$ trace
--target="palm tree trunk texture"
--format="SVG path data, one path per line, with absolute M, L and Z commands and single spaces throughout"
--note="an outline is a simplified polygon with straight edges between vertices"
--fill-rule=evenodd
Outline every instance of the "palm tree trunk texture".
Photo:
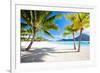
M 73 35 L 72 33 L 73 36 L 74 48 L 76 50 L 75 40 L 75 36 L 73 31 Z
M 31 35 L 30 33 L 27 39 L 27 41 L 30 39 Z
M 26 49 L 27 52 L 31 47 L 34 41 L 35 37 L 35 30 L 34 28 L 34 33 L 30 43 Z
M 80 52 L 80 48 L 81 44 L 80 45 L 81 41 L 82 35 L 83 28 L 81 28 L 80 31 L 80 35 L 78 47 L 78 52 Z

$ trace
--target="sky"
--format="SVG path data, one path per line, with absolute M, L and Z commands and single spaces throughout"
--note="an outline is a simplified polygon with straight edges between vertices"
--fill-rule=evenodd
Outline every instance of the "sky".
M 55 38 L 54 39 L 48 36 L 47 37 L 52 40 L 58 40 L 63 38 L 65 38 L 61 36 L 63 36 L 65 26 L 70 25 L 68 24 L 72 24 L 72 21 L 69 20 L 63 16 L 59 19 L 55 19 L 54 22 L 58 27 L 60 29 L 58 31 L 52 30 L 48 31 L 51 33 L 52 33 L 52 34 Z M 70 14 L 67 12 L 54 12 L 53 11 L 52 16 L 58 14 Z
M 38 36 L 41 36 L 47 39 L 52 40 L 66 39 L 72 39 L 72 35 L 71 34 L 65 37 L 63 37 L 63 33 L 65 32 L 64 27 L 69 25 L 72 24 L 72 21 L 68 19 L 63 16 L 59 19 L 55 19 L 53 22 L 58 26 L 59 30 L 55 31 L 57 30 L 52 30 L 48 31 L 56 38 L 51 38 L 50 36 L 46 35 L 42 32 L 38 32 Z M 66 15 L 71 13 L 73 12 L 52 12 L 51 16 L 53 16 L 57 14 L 66 14 Z M 82 32 L 89 35 L 89 29 L 87 29 Z M 79 34 L 79 31 L 75 36 L 76 38 Z M 24 21 L 21 17 L 21 22 L 25 22 Z M 28 27 L 27 26 L 27 28 L 28 28 Z

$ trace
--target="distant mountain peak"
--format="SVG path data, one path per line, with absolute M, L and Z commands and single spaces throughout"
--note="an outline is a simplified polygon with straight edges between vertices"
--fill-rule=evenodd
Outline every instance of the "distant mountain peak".
M 81 41 L 89 41 L 90 40 L 90 36 L 86 34 L 83 33 L 82 36 Z M 60 39 L 62 40 L 57 40 L 60 41 L 73 41 L 73 39 Z M 77 41 L 79 41 L 80 35 L 74 39 Z

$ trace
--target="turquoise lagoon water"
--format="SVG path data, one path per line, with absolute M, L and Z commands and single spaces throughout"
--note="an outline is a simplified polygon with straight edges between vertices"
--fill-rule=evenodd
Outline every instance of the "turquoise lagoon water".
M 50 41 L 49 43 L 53 44 L 66 45 L 66 44 L 69 45 L 73 45 L 73 41 Z M 90 44 L 90 42 L 88 41 L 81 41 L 80 45 L 81 43 L 81 46 L 89 46 Z M 77 46 L 79 42 L 78 41 L 74 42 L 76 43 Z

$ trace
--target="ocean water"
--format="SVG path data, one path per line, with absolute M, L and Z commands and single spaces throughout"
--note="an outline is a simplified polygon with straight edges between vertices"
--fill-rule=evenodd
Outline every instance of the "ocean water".
M 68 44 L 69 45 L 73 45 L 73 41 L 51 41 L 48 43 L 55 44 L 64 45 Z M 90 44 L 90 42 L 88 41 L 81 41 L 80 45 L 81 43 L 81 46 L 89 46 Z M 77 45 L 80 43 L 77 41 L 74 43 Z

